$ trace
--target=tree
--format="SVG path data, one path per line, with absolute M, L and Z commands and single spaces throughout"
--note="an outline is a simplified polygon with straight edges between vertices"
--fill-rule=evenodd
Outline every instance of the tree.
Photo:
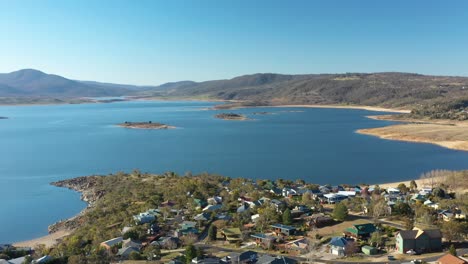
M 347 243 L 345 247 L 345 255 L 348 256 L 352 256 L 358 251 L 358 247 L 357 242 L 353 241 L 351 241 Z
M 409 191 L 408 188 L 404 183 L 400 183 L 397 188 L 398 189 L 399 189 L 401 193 L 405 194 Z
M 449 248 L 449 253 L 454 256 L 457 256 L 457 252 L 455 247 L 452 243 L 451 246 Z
M 192 243 L 185 248 L 185 255 L 186 263 L 191 263 L 193 258 L 194 259 L 197 255 L 197 251 L 194 245 Z
M 291 212 L 289 208 L 287 208 L 284 212 L 282 217 L 283 223 L 283 224 L 288 225 L 292 224 L 292 216 Z
M 433 192 L 432 192 L 434 196 L 442 198 L 444 198 L 446 193 L 445 193 L 444 189 L 440 188 L 441 187 L 438 187 L 434 188 Z
M 134 251 L 129 254 L 129 259 L 132 260 L 141 260 L 142 258 L 139 252 Z
M 466 224 L 461 222 L 453 221 L 443 221 L 441 228 L 441 232 L 442 232 L 444 238 L 449 241 L 456 240 L 463 240 L 464 238 L 467 234 L 468 230 L 467 231 L 468 224 Z
M 205 254 L 205 253 L 202 247 L 198 247 L 196 250 L 196 257 L 199 258 L 203 258 Z
M 381 233 L 377 231 L 375 232 L 373 232 L 369 240 L 369 244 L 370 243 L 376 247 L 378 247 L 382 245 L 383 243 L 383 238 Z
M 147 259 L 151 261 L 152 260 L 159 257 L 161 255 L 161 251 L 159 246 L 153 245 L 148 245 L 144 250 L 143 252 Z
M 133 240 L 137 240 L 139 238 L 139 234 L 137 230 L 133 229 L 132 229 L 128 231 L 123 234 L 123 239 L 127 239 L 129 238 Z
M 402 202 L 397 202 L 393 208 L 392 212 L 396 215 L 411 216 L 412 214 L 412 210 L 410 206 L 406 203 Z
M 417 185 L 415 181 L 416 180 L 412 180 L 410 183 L 410 188 L 412 191 L 416 190 L 418 186 Z
M 405 229 L 406 230 L 412 230 L 414 226 L 414 219 L 407 217 L 405 219 L 404 217 Z
M 208 230 L 208 240 L 211 241 L 216 241 L 217 235 L 217 228 L 216 226 L 212 224 L 212 226 L 211 224 Z
M 347 218 L 348 214 L 348 210 L 344 203 L 343 203 L 339 202 L 341 203 L 336 204 L 334 209 L 333 212 L 333 218 L 339 221 L 343 221 Z

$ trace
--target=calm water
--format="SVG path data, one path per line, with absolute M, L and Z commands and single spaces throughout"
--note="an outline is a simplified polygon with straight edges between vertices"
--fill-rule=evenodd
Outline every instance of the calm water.
M 79 200 L 79 194 L 49 185 L 50 181 L 92 174 L 106 174 L 119 171 L 130 171 L 136 168 L 145 171 L 158 173 L 174 171 L 182 174 L 186 172 L 213 172 L 234 177 L 302 179 L 317 183 L 375 183 L 413 178 L 426 171 L 433 169 L 468 169 L 468 152 L 453 151 L 427 144 L 416 144 L 384 140 L 354 133 L 355 129 L 382 126 L 391 123 L 367 119 L 365 115 L 376 114 L 365 110 L 273 108 L 235 110 L 247 114 L 260 111 L 275 112 L 271 115 L 255 115 L 253 121 L 229 121 L 212 118 L 216 111 L 201 110 L 214 104 L 205 102 L 121 102 L 109 104 L 0 107 L 0 116 L 9 116 L 8 120 L 0 120 L 0 192 L 2 199 L 0 210 L 0 243 L 29 239 L 46 234 L 48 225 L 58 220 L 72 216 L 83 209 L 85 204 Z M 114 124 L 126 121 L 150 121 L 166 123 L 180 128 L 171 130 L 135 130 L 116 127 Z M 290 112 L 300 110 L 304 112 Z

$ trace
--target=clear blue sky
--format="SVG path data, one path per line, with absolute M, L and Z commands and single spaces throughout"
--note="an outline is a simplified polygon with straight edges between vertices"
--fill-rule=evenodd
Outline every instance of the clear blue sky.
M 8 72 L 24 68 L 34 68 L 75 79 L 140 84 L 159 84 L 167 81 L 220 79 L 259 72 L 294 73 L 320 73 L 398 71 L 431 74 L 468 76 L 468 1 L 393 0 L 389 1 L 368 0 L 316 1 L 230 0 L 142 1 L 94 0 L 18 1 L 0 0 L 0 72 Z

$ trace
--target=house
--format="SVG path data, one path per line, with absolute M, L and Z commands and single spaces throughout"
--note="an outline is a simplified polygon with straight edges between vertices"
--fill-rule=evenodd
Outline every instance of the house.
M 272 199 L 270 202 L 271 205 L 275 207 L 277 212 L 281 212 L 283 207 L 284 207 L 285 204 L 284 201 L 281 201 L 276 199 Z
M 327 193 L 329 194 L 324 194 L 325 201 L 330 204 L 338 203 L 339 202 L 348 198 L 349 197 L 341 194 L 333 193 Z
M 386 190 L 388 194 L 400 194 L 400 190 L 396 188 L 389 188 Z
M 207 203 L 210 204 L 214 205 L 215 204 L 222 204 L 222 197 L 220 196 L 214 196 L 212 197 L 207 199 Z
M 338 191 L 337 194 L 340 195 L 346 196 L 347 198 L 351 198 L 356 196 L 356 191 Z
M 376 228 L 374 224 L 370 223 L 365 223 L 367 224 L 360 224 L 354 225 L 345 229 L 345 235 L 350 236 L 357 239 L 369 238 L 372 233 L 376 231 Z
M 39 264 L 46 263 L 53 260 L 53 257 L 49 256 L 50 255 L 46 255 L 38 259 L 32 261 L 31 263 L 34 264 Z
M 298 254 L 303 254 L 307 253 L 308 249 L 308 240 L 305 238 L 301 238 L 296 240 L 288 242 L 284 244 L 284 248 L 288 253 L 293 254 L 300 255 Z
M 221 210 L 222 206 L 221 204 L 217 204 L 213 205 L 209 205 L 205 207 L 202 211 L 205 212 L 212 212 L 216 211 Z
M 428 187 L 424 187 L 420 190 L 419 194 L 424 195 L 424 196 L 432 193 L 432 188 Z
M 139 252 L 139 250 L 135 248 L 131 247 L 123 247 L 118 251 L 117 256 L 119 256 L 124 259 L 128 259 L 130 254 L 134 252 L 140 253 Z
M 272 244 L 276 239 L 275 237 L 264 234 L 254 234 L 250 236 L 254 238 L 257 245 L 267 245 L 267 246 Z
M 122 241 L 122 248 L 127 247 L 132 247 L 138 249 L 138 250 L 141 249 L 142 245 L 141 243 L 134 241 L 130 238 L 127 239 Z
M 123 242 L 123 237 L 117 237 L 100 243 L 100 246 L 106 249 L 107 250 L 111 250 L 112 247 L 122 242 Z
M 257 252 L 251 251 L 247 251 L 243 252 L 232 252 L 229 256 L 229 258 L 232 264 L 243 264 L 254 263 L 257 261 L 258 257 L 258 256 Z
M 341 256 L 345 256 L 345 249 L 347 244 L 349 243 L 348 240 L 343 237 L 333 237 L 329 243 L 330 249 L 330 253 L 334 255 Z
M 439 220 L 440 219 L 441 219 L 448 222 L 449 221 L 451 221 L 455 216 L 455 215 L 452 211 L 448 210 L 444 210 L 438 213 Z
M 318 228 L 326 226 L 331 224 L 335 221 L 329 216 L 327 216 L 321 213 L 319 214 L 314 214 L 307 218 L 306 225 L 313 228 Z
M 291 258 L 289 258 L 285 256 L 276 256 L 276 257 L 268 255 L 263 255 L 259 257 L 256 263 L 257 264 L 294 264 L 298 263 L 298 261 Z
M 207 221 L 211 219 L 211 214 L 204 212 L 205 213 L 201 213 L 195 216 L 194 219 L 194 220 L 199 221 Z
M 437 263 L 440 264 L 467 264 L 468 262 L 462 259 L 457 257 L 450 254 L 446 254 L 437 260 Z
M 396 237 L 396 249 L 402 254 L 410 250 L 413 250 L 417 252 L 423 252 L 440 251 L 442 248 L 442 235 L 439 229 L 427 229 L 425 230 L 417 228 L 412 229 L 414 230 L 403 230 L 398 233 Z
M 174 237 L 161 237 L 156 241 L 152 242 L 151 245 L 153 245 L 160 246 L 161 248 L 170 250 L 178 248 L 180 241 L 178 238 Z
M 295 196 L 299 195 L 299 191 L 294 188 L 288 188 L 286 187 L 282 189 L 282 196 L 285 197 Z
M 377 248 L 369 246 L 365 245 L 367 246 L 363 246 L 361 249 L 362 252 L 367 255 L 376 255 L 378 252 Z
M 203 208 L 208 205 L 207 201 L 200 199 L 195 198 L 194 201 L 195 206 L 198 208 Z
M 240 207 L 237 208 L 237 213 L 243 213 L 249 210 L 250 208 L 250 207 L 247 203 L 243 203 Z
M 150 223 L 156 220 L 156 216 L 160 214 L 158 209 L 149 209 L 148 211 L 141 213 L 137 215 L 133 216 L 133 218 L 138 225 L 141 224 Z
M 279 224 L 275 224 L 270 226 L 273 227 L 274 231 L 277 235 L 282 234 L 287 236 L 294 235 L 296 231 L 296 229 L 295 227 Z

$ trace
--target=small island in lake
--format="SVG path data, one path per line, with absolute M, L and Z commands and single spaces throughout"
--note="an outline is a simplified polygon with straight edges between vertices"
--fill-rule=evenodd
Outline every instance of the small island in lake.
M 118 125 L 118 126 L 126 128 L 139 129 L 171 129 L 176 128 L 176 127 L 160 123 L 156 122 L 149 121 L 147 122 L 130 122 L 126 121 L 126 122 L 119 124 Z
M 221 114 L 216 114 L 215 117 L 219 119 L 232 120 L 247 120 L 247 117 L 243 115 L 234 113 L 219 113 Z

